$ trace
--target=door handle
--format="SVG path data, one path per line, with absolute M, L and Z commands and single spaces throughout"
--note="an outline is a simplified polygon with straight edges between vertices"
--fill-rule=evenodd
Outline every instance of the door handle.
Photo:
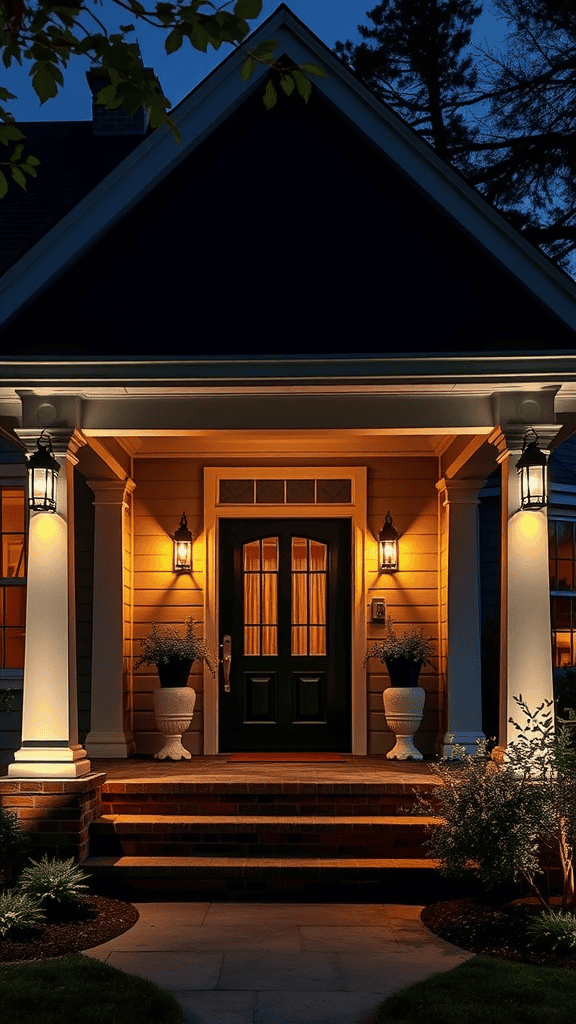
M 231 655 L 231 635 L 224 635 L 221 646 L 222 656 L 221 660 L 223 665 L 224 681 L 224 688 L 225 692 L 230 692 L 230 673 L 232 656 Z

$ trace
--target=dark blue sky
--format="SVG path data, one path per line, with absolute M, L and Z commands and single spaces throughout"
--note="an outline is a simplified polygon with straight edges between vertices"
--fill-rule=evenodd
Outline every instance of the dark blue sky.
M 153 67 L 172 106 L 177 104 L 215 67 L 227 56 L 231 48 L 223 44 L 218 52 L 209 47 L 206 55 L 194 50 L 186 39 L 178 52 L 168 55 L 164 51 L 164 41 L 167 33 L 137 20 L 111 0 L 94 1 L 94 13 L 105 25 L 109 32 L 117 30 L 119 25 L 134 22 L 137 32 L 126 37 L 130 40 L 138 38 L 145 65 Z M 3 104 L 18 121 L 48 121 L 89 120 L 91 116 L 91 99 L 84 72 L 91 66 L 88 58 L 75 57 L 71 60 L 64 74 L 65 85 L 56 97 L 41 105 L 32 87 L 29 75 L 31 63 L 24 61 L 21 69 L 15 62 L 10 69 L 1 68 L 0 84 L 19 97 Z M 294 13 L 332 49 L 337 39 L 359 41 L 358 24 L 372 24 L 366 17 L 366 12 L 376 6 L 376 0 L 286 0 Z M 485 11 L 478 20 L 472 41 L 481 46 L 486 41 L 493 47 L 504 33 L 505 23 L 496 21 L 485 5 Z M 264 0 L 262 15 L 249 23 L 253 29 L 272 14 L 280 0 Z M 90 31 L 100 31 L 95 20 L 85 16 L 83 22 Z M 155 3 L 144 4 L 151 11 Z

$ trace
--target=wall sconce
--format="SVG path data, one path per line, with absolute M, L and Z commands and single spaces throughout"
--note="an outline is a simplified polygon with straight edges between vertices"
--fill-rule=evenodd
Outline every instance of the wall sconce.
M 530 427 L 535 439 L 528 442 L 528 431 L 524 438 L 522 454 L 517 464 L 517 471 L 520 476 L 521 510 L 539 510 L 548 505 L 547 456 L 538 448 L 538 437 L 534 429 Z
M 43 430 L 37 441 L 37 450 L 28 459 L 27 470 L 28 474 L 29 492 L 28 502 L 29 508 L 35 511 L 44 511 L 52 513 L 56 512 L 56 482 L 60 467 L 52 452 L 52 443 L 49 435 Z
M 393 525 L 392 518 L 389 512 L 387 512 L 384 525 L 378 537 L 379 547 L 379 562 L 380 570 L 384 572 L 393 572 L 398 570 L 398 533 Z
M 193 536 L 188 528 L 186 515 L 183 511 L 181 518 L 179 527 L 175 532 L 173 538 L 173 567 L 175 573 L 191 572 L 192 564 L 192 552 Z

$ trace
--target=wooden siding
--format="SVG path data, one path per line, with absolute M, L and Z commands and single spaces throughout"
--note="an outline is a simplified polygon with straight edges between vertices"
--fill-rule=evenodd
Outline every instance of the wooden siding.
M 133 503 L 133 662 L 140 654 L 139 639 L 147 634 L 154 620 L 160 624 L 182 626 L 190 613 L 204 630 L 205 552 L 203 532 L 203 470 L 207 459 L 137 459 Z M 383 597 L 399 631 L 420 624 L 433 639 L 438 641 L 438 524 L 436 459 L 395 457 L 361 461 L 368 467 L 367 594 L 369 610 L 372 597 Z M 161 746 L 153 718 L 153 691 L 158 684 L 155 668 L 145 666 L 134 673 L 132 689 L 134 737 L 138 754 L 153 754 Z M 368 673 L 368 754 L 382 754 L 391 749 L 394 739 L 384 720 L 382 692 L 389 681 L 384 666 L 381 670 Z M 436 657 L 433 668 L 425 666 L 420 679 L 427 693 L 424 717 L 417 742 L 425 756 L 436 753 L 441 705 Z M 377 574 L 376 541 L 388 509 L 400 534 L 400 572 L 393 575 Z M 189 526 L 195 536 L 193 574 L 177 576 L 172 572 L 172 534 L 177 527 L 183 510 L 187 513 Z M 190 682 L 198 694 L 192 724 L 183 741 L 192 754 L 203 753 L 203 676 L 201 663 L 195 662 Z M 250 465 L 250 459 L 211 459 L 209 464 Z M 368 639 L 375 640 L 383 633 L 382 625 L 368 622 Z M 359 460 L 337 458 L 337 465 L 358 465 Z M 294 465 L 293 461 L 277 459 L 271 465 Z

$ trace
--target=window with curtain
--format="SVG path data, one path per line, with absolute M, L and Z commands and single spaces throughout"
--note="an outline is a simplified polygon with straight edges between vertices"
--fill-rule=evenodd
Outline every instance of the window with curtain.
M 292 633 L 291 642 L 291 655 L 326 655 L 326 613 L 327 545 L 307 538 L 293 537 L 292 541 L 291 564 L 291 583 L 292 589 L 291 612 Z
M 563 668 L 576 664 L 575 636 L 576 632 L 576 578 L 575 573 L 576 551 L 576 521 L 548 518 L 549 540 L 549 559 L 553 664 L 556 668 Z
M 24 665 L 26 588 L 26 520 L 25 493 L 23 487 L 4 486 L 0 488 L 0 529 L 1 551 L 0 578 L 0 672 L 6 678 L 18 674 Z

